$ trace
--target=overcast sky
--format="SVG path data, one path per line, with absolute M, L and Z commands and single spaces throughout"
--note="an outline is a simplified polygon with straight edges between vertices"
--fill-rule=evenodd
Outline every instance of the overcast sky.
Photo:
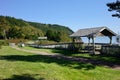
M 20 18 L 27 21 L 39 22 L 44 23 L 56 24 L 63 25 L 68 27 L 74 31 L 76 31 L 79 29 L 85 28 L 96 27 L 106 26 L 111 29 L 115 32 L 117 33 L 120 32 L 120 19 L 111 17 L 111 16 L 113 12 L 108 12 L 108 8 L 106 5 L 106 3 L 110 2 L 114 2 L 117 0 L 0 0 L 0 15 L 16 17 L 16 18 Z

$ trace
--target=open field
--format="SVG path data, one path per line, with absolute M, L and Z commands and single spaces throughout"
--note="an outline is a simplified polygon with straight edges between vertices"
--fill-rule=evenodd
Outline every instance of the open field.
M 69 60 L 60 58 L 51 57 L 48 55 L 43 55 L 28 53 L 30 52 L 19 51 L 7 46 L 2 46 L 2 49 L 0 49 L 0 79 L 3 80 L 120 80 L 120 71 L 119 69 L 115 69 L 109 68 L 105 66 L 100 65 L 96 65 L 89 63 L 85 63 L 74 61 Z M 97 60 L 101 60 L 102 59 L 108 61 L 117 62 L 119 65 L 119 62 L 120 60 L 112 57 L 108 57 L 102 56 L 100 59 L 100 56 L 91 56 L 86 54 L 73 54 L 75 55 L 70 54 L 73 56 L 79 57 L 90 58 L 90 59 L 93 57 L 93 59 Z M 36 50 L 44 52 L 45 51 L 49 53 L 53 53 L 66 54 L 66 53 L 68 54 L 69 53 L 64 51 L 58 50 L 46 49 L 40 49 L 40 50 L 32 48 L 26 47 L 23 49 L 32 50 Z

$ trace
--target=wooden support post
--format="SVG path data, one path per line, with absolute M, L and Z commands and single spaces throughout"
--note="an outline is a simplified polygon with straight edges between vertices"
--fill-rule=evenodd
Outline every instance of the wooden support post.
M 93 35 L 92 39 L 93 43 L 93 54 L 95 54 L 95 44 L 94 39 L 95 39 Z
M 76 40 L 75 42 L 75 37 L 73 37 L 72 48 L 73 53 L 75 50 L 75 46 Z
M 73 36 L 72 40 L 73 44 L 75 42 L 75 38 Z
M 110 45 L 112 45 L 112 36 L 109 36 L 110 41 Z
M 88 37 L 88 47 L 90 44 L 90 37 Z

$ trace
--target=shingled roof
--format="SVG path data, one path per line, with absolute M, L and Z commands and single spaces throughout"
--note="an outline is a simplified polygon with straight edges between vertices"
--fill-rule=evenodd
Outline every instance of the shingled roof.
M 106 27 L 99 27 L 95 28 L 90 28 L 84 29 L 80 29 L 76 32 L 69 36 L 72 37 L 92 37 L 95 36 L 93 37 L 100 36 L 116 36 L 117 34 L 113 32 L 113 31 Z

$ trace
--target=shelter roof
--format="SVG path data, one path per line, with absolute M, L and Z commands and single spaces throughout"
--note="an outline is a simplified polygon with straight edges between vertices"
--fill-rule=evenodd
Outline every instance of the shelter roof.
M 69 36 L 72 37 L 92 37 L 95 36 L 93 37 L 102 36 L 116 36 L 117 34 L 113 32 L 113 31 L 106 27 L 95 27 L 97 28 L 92 28 L 80 29 L 71 35 Z

